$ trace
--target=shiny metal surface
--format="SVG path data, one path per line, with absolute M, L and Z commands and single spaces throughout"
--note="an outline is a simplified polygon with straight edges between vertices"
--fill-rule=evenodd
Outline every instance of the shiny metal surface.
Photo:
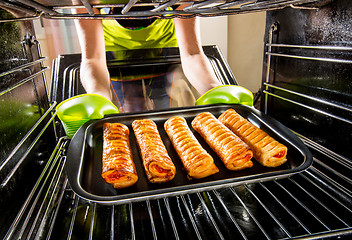
M 43 17 L 53 19 L 106 19 L 123 18 L 127 19 L 156 17 L 163 18 L 187 18 L 197 16 L 215 16 L 236 14 L 279 9 L 290 7 L 295 7 L 307 4 L 318 4 L 326 1 L 318 0 L 276 0 L 248 1 L 238 0 L 228 1 L 218 0 L 196 1 L 179 1 L 175 0 L 165 1 L 137 1 L 133 0 L 127 1 L 122 0 L 120 1 L 68 1 L 40 0 L 36 1 L 30 0 L 15 0 L 11 2 L 11 6 L 22 8 L 22 15 L 26 15 L 29 13 L 21 7 L 24 5 L 29 8 L 32 12 L 39 12 Z M 101 8 L 104 7 L 123 7 L 121 14 L 108 15 L 94 14 L 91 8 Z M 77 8 L 87 8 L 87 14 L 80 14 L 68 13 L 71 11 L 60 11 L 63 9 L 74 9 Z M 146 11 L 134 11 L 132 6 L 149 6 L 152 5 L 157 9 Z M 190 5 L 182 10 L 174 10 L 167 8 L 171 6 L 175 9 L 180 5 Z M 11 17 L 12 21 L 19 20 L 24 16 Z M 32 14 L 32 18 L 37 17 L 37 14 Z M 10 22 L 10 19 L 5 20 Z

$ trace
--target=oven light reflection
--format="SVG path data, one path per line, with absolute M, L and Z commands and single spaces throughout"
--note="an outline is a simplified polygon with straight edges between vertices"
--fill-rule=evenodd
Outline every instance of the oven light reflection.
M 200 216 L 204 214 L 203 208 L 201 204 L 200 203 L 196 209 L 195 208 L 195 213 L 196 215 L 200 215 Z
M 244 208 L 241 214 L 244 221 L 249 222 L 250 220 L 250 218 L 246 210 Z

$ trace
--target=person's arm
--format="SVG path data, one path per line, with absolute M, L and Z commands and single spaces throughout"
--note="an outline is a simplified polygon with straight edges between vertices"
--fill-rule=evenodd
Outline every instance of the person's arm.
M 82 56 L 80 72 L 80 76 L 82 84 L 85 89 L 87 93 L 94 93 L 99 94 L 111 100 L 110 81 L 110 77 L 106 61 L 105 48 L 103 28 L 101 20 L 75 20 L 78 36 L 81 48 Z M 77 9 L 76 12 L 81 12 L 82 10 Z
M 192 85 L 198 90 L 200 94 L 204 94 L 207 91 L 221 84 L 217 78 L 208 59 L 204 53 L 201 45 L 199 29 L 199 24 L 197 18 L 184 19 L 176 18 L 174 20 L 176 30 L 176 34 L 181 58 L 182 68 L 186 76 Z

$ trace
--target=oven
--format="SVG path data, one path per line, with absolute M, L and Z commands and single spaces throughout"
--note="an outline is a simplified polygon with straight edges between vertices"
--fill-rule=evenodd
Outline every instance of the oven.
M 0 166 L 0 237 L 4 239 L 350 239 L 352 235 L 352 156 L 351 152 L 352 118 L 352 42 L 351 27 L 352 5 L 349 0 L 271 0 L 195 1 L 182 11 L 164 10 L 180 1 L 131 1 L 127 3 L 103 3 L 96 1 L 66 1 L 0 0 L 1 13 L 0 102 L 1 155 Z M 67 9 L 85 6 L 91 13 L 91 7 L 100 4 L 111 5 L 116 4 L 123 7 L 123 13 L 109 17 L 124 18 L 145 18 L 156 16 L 164 18 L 198 16 L 211 17 L 265 11 L 267 16 L 265 34 L 262 79 L 257 79 L 263 84 L 254 98 L 254 109 L 290 131 L 308 149 L 312 159 L 312 164 L 296 172 L 285 175 L 275 174 L 212 187 L 200 188 L 174 194 L 165 194 L 132 201 L 106 203 L 82 197 L 68 179 L 70 160 L 68 153 L 73 140 L 67 137 L 55 109 L 58 103 L 85 92 L 79 80 L 80 54 L 65 54 L 57 56 L 50 67 L 45 65 L 46 56 L 42 56 L 40 42 L 36 39 L 32 19 L 45 19 L 102 18 L 107 17 L 93 14 L 79 15 L 68 13 Z M 155 50 L 126 51 L 127 58 L 107 61 L 112 76 L 123 74 L 161 74 L 170 77 L 175 97 L 169 97 L 162 109 L 147 108 L 131 114 L 154 115 L 164 111 L 196 111 L 200 108 L 217 107 L 217 105 L 203 106 L 192 106 L 199 96 L 182 74 L 178 48 L 167 48 Z M 237 85 L 234 74 L 217 46 L 204 46 L 204 50 L 221 84 Z M 155 10 L 135 13 L 130 9 L 134 5 L 149 5 L 158 5 Z M 51 69 L 50 80 L 45 74 Z M 145 87 L 148 83 L 140 81 L 141 86 Z M 187 97 L 178 97 L 185 93 Z

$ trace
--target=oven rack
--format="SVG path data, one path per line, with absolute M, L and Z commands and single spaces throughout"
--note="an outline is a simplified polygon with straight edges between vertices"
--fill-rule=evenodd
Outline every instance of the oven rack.
M 35 106 L 37 109 L 35 113 L 31 112 L 34 109 L 30 109 L 30 104 L 20 106 L 24 109 L 18 109 L 14 108 L 14 112 L 18 111 L 20 112 L 28 110 L 30 111 L 29 115 L 40 114 L 40 117 L 22 138 L 9 154 L 0 162 L 0 189 L 11 188 L 10 184 L 11 179 L 15 177 L 20 168 L 21 164 L 26 160 L 26 157 L 45 131 L 48 128 L 55 116 L 51 115 L 55 106 L 55 102 L 45 110 L 45 107 L 38 101 L 38 106 Z M 45 77 L 45 72 L 49 70 L 49 67 L 44 67 L 43 62 L 46 58 L 41 56 L 40 43 L 35 40 L 30 44 L 33 44 L 38 54 L 38 60 L 28 61 L 27 60 L 33 58 L 32 52 L 26 48 L 29 40 L 25 38 L 21 44 L 22 50 L 26 58 L 20 60 L 16 63 L 9 62 L 8 65 L 14 65 L 11 69 L 0 73 L 0 77 L 3 82 L 10 81 L 8 80 L 16 77 L 20 78 L 16 83 L 0 92 L 0 96 L 11 95 L 13 90 L 27 84 L 31 84 L 35 85 L 35 78 L 42 78 L 44 85 L 46 84 Z M 10 96 L 8 100 L 5 96 L 2 100 L 6 105 L 7 100 L 12 101 Z M 48 124 L 46 121 L 47 118 L 51 119 Z M 37 133 L 38 128 L 43 128 L 38 132 Z M 34 139 L 32 143 L 32 139 Z
M 171 18 L 188 18 L 197 16 L 206 17 L 229 15 L 281 9 L 285 7 L 314 9 L 331 1 L 332 0 L 216 0 L 194 1 L 175 0 L 163 1 L 147 1 L 129 0 L 129 2 L 112 4 L 102 4 L 99 2 L 84 0 L 74 4 L 73 2 L 69 1 L 39 0 L 15 0 L 11 1 L 5 0 L 0 0 L 0 6 L 6 9 L 15 10 L 19 12 L 16 17 L 9 19 L 0 19 L 1 22 L 38 19 L 42 17 L 49 19 L 111 19 L 122 18 L 129 19 L 157 17 L 166 19 Z M 94 14 L 93 8 L 104 8 L 107 7 L 118 7 L 122 8 L 121 14 L 106 15 L 98 14 Z M 133 11 L 132 6 L 153 6 L 155 9 L 144 11 Z M 78 8 L 84 8 L 89 12 L 86 14 L 77 14 L 71 11 Z M 181 5 L 188 5 L 181 10 L 173 10 L 169 8 L 173 6 L 175 9 Z
M 5 71 L 0 73 L 0 78 L 12 78 L 13 75 L 20 74 L 23 72 L 27 72 L 30 74 L 26 78 L 19 80 L 15 85 L 0 92 L 0 96 L 5 94 L 9 92 L 20 85 L 24 84 L 29 81 L 30 81 L 39 76 L 43 78 L 44 85 L 47 83 L 45 74 L 49 69 L 49 67 L 45 67 L 43 63 L 48 58 L 43 56 L 42 55 L 40 42 L 27 33 L 21 42 L 20 46 L 23 53 L 24 54 L 23 59 L 14 59 L 19 63 L 12 63 L 10 59 L 8 64 L 13 66 Z M 32 55 L 36 52 L 38 58 L 34 60 L 29 60 L 29 59 L 37 58 Z M 32 46 L 35 49 L 31 49 Z
M 336 237 L 340 239 L 348 239 L 352 233 L 352 178 L 351 180 L 352 167 L 350 163 L 345 161 L 317 144 L 307 139 L 301 138 L 314 151 L 323 159 L 314 158 L 313 166 L 301 173 L 292 176 L 288 178 L 257 183 L 245 184 L 234 187 L 135 203 L 113 206 L 109 206 L 87 201 L 75 195 L 69 187 L 64 169 L 66 158 L 65 154 L 70 139 L 63 137 L 58 142 L 44 170 L 23 206 L 4 239 L 109 239 L 235 239 L 293 239 L 320 239 Z
M 318 45 L 301 45 L 281 43 L 273 43 L 273 35 L 278 29 L 277 23 L 274 23 L 269 30 L 269 42 L 265 45 L 268 49 L 265 53 L 267 63 L 266 67 L 265 80 L 263 83 L 262 91 L 264 95 L 264 112 L 268 114 L 268 101 L 269 97 L 275 98 L 301 107 L 335 119 L 352 126 L 351 113 L 352 115 L 352 105 L 349 103 L 332 102 L 319 97 L 310 95 L 281 86 L 280 85 L 280 80 L 275 80 L 274 73 L 272 70 L 275 61 L 272 57 L 310 61 L 317 61 L 325 63 L 340 64 L 352 64 L 352 46 Z M 294 97 L 305 99 L 300 102 L 296 101 Z M 330 109 L 338 109 L 339 114 Z M 291 50 L 292 52 L 287 53 L 287 50 Z M 318 105 L 324 106 L 319 108 Z

